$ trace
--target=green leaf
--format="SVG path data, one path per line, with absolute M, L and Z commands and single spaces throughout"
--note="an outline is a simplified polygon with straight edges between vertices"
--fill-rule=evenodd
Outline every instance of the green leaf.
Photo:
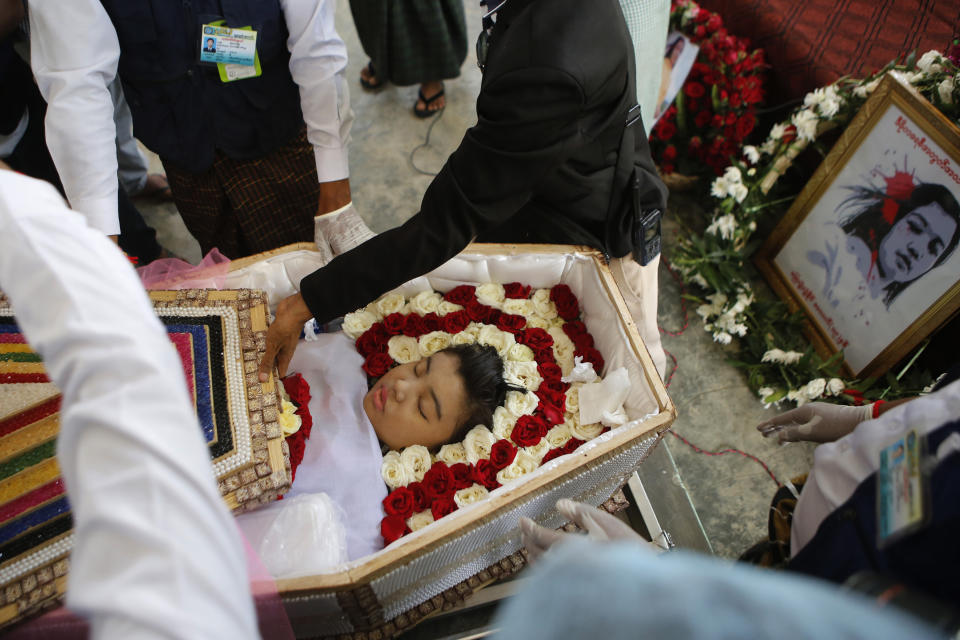
M 787 391 L 783 389 L 774 392 L 774 393 L 767 396 L 762 399 L 765 404 L 771 404 L 776 402 L 787 396 Z

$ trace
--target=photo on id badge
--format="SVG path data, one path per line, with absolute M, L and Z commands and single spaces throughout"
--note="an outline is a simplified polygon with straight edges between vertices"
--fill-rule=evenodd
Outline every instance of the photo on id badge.
M 200 43 L 200 61 L 208 63 L 253 66 L 255 62 L 257 32 L 250 29 L 232 28 L 211 24 L 204 24 L 202 30 Z

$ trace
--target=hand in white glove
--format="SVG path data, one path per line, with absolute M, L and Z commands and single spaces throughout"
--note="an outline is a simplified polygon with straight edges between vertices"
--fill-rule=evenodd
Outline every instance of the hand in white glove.
M 618 518 L 599 509 L 567 499 L 560 499 L 555 506 L 561 515 L 586 531 L 588 538 L 599 541 L 618 540 L 631 541 L 655 551 L 663 550 L 644 539 L 627 524 Z M 576 535 L 557 531 L 543 527 L 525 517 L 520 519 L 522 542 L 529 554 L 531 562 L 535 560 L 555 544 Z
M 858 424 L 872 417 L 873 405 L 849 406 L 820 402 L 813 402 L 784 413 L 760 424 L 756 428 L 765 438 L 777 434 L 780 442 L 808 441 L 822 443 L 835 441 L 853 431 Z

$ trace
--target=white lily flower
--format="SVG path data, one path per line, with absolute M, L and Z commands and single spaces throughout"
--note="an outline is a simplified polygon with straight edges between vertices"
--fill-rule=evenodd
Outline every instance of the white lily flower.
M 760 152 L 756 146 L 750 145 L 745 145 L 743 148 L 743 154 L 744 156 L 750 164 L 755 164 L 759 161 L 760 157 Z
M 942 56 L 937 50 L 929 50 L 920 57 L 916 64 L 920 70 L 926 73 L 936 73 L 942 71 L 942 66 L 940 63 Z
M 805 109 L 792 116 L 791 121 L 796 128 L 798 137 L 803 140 L 812 141 L 816 138 L 817 127 L 819 119 L 815 113 L 810 109 Z

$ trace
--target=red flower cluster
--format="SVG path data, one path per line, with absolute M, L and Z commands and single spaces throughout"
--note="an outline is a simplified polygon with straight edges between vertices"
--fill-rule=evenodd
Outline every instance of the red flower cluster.
M 301 427 L 297 432 L 286 438 L 290 454 L 292 480 L 295 476 L 297 468 L 302 461 L 305 449 L 305 441 L 309 439 L 312 428 L 312 418 L 308 405 L 311 398 L 309 385 L 304 379 L 301 374 L 297 373 L 282 379 L 284 388 L 291 401 L 298 407 L 296 413 L 301 419 Z
M 683 89 L 653 129 L 651 137 L 651 153 L 665 174 L 679 170 L 695 174 L 707 171 L 720 175 L 732 160 L 740 156 L 742 145 L 756 125 L 755 108 L 764 98 L 763 84 L 766 66 L 763 50 L 749 50 L 749 41 L 730 35 L 719 16 L 700 7 L 692 20 L 685 18 L 690 3 L 686 0 L 673 0 L 671 11 L 671 28 L 683 33 L 700 47 L 697 60 L 686 80 Z
M 479 302 L 473 286 L 461 285 L 446 293 L 444 299 L 465 308 L 432 321 L 427 316 L 392 314 L 376 323 L 356 340 L 356 348 L 365 358 L 363 369 L 371 376 L 383 375 L 394 363 L 387 353 L 388 340 L 395 335 L 419 336 L 438 329 L 454 334 L 463 331 L 471 321 L 491 324 L 514 335 L 517 342 L 526 345 L 534 352 L 538 371 L 543 380 L 536 392 L 539 402 L 535 414 L 522 416 L 518 419 L 509 440 L 498 440 L 492 447 L 489 459 L 478 460 L 476 464 L 461 463 L 450 466 L 442 462 L 435 462 L 420 481 L 393 490 L 382 502 L 386 516 L 381 523 L 381 533 L 387 545 L 411 531 L 405 521 L 414 514 L 429 508 L 434 519 L 438 519 L 458 508 L 453 498 L 456 491 L 478 484 L 489 490 L 498 489 L 497 473 L 512 464 L 520 447 L 536 446 L 552 427 L 563 422 L 569 384 L 561 381 L 562 372 L 554 357 L 552 336 L 545 330 L 526 326 L 526 319 L 520 315 L 507 314 Z M 550 297 L 565 322 L 561 328 L 575 345 L 576 354 L 594 363 L 596 371 L 602 371 L 604 362 L 583 322 L 578 319 L 580 311 L 578 299 L 567 285 L 557 285 L 551 289 Z M 504 284 L 505 297 L 525 299 L 530 295 L 532 287 L 518 283 Z M 543 463 L 573 451 L 584 442 L 572 438 L 563 448 L 550 450 Z

